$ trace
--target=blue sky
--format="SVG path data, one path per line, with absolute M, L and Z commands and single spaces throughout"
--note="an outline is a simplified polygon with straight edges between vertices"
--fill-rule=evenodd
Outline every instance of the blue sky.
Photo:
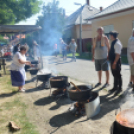
M 83 6 L 86 2 L 86 0 L 59 0 L 60 4 L 60 7 L 62 7 L 66 10 L 66 14 L 69 15 L 75 11 L 80 7 L 75 5 L 74 6 L 74 2 L 81 3 Z M 90 5 L 94 7 L 98 8 L 102 6 L 104 8 L 105 8 L 112 4 L 116 1 L 118 0 L 90 0 Z M 28 19 L 26 20 L 28 21 L 23 21 L 18 24 L 27 25 L 34 25 L 37 19 L 38 14 L 36 15 L 35 15 L 32 17 Z M 43 1 L 47 3 L 47 2 L 51 2 L 53 0 L 41 0 Z

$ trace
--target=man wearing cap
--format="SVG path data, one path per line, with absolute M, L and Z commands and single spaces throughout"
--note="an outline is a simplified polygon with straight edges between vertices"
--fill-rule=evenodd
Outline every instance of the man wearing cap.
M 114 91 L 116 95 L 117 94 L 121 92 L 122 90 L 122 84 L 121 69 L 121 55 L 122 45 L 120 41 L 117 37 L 118 37 L 118 33 L 115 31 L 113 31 L 108 34 L 110 34 L 111 46 L 109 53 L 109 60 L 111 64 L 111 69 L 114 79 L 114 85 L 113 89 L 108 92 L 113 93 Z
M 134 84 L 134 29 L 132 31 L 132 35 L 129 40 L 128 42 L 127 53 L 128 60 L 130 67 L 131 74 L 132 84 Z M 134 90 L 134 85 L 133 86 L 133 92 Z

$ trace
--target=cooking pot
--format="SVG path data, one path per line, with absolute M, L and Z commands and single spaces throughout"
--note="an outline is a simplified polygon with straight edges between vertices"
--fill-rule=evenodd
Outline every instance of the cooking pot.
M 30 65 L 25 65 L 25 71 L 29 71 L 27 70 L 30 69 Z
M 76 89 L 77 88 L 73 87 L 68 90 L 69 98 L 73 101 L 79 101 L 80 102 L 85 101 L 89 99 L 91 94 L 91 90 L 90 87 L 89 87 L 85 85 L 78 85 L 80 86 L 76 86 L 82 91 L 76 91 Z
M 128 109 L 121 111 L 121 107 L 120 109 L 120 113 L 117 114 L 117 109 L 116 112 L 116 120 L 113 124 L 113 128 L 112 126 L 113 132 L 112 130 L 111 134 L 134 134 L 134 109 Z
M 37 75 L 37 79 L 42 82 L 48 81 L 48 80 L 51 76 L 51 74 L 40 74 L 42 75 Z
M 64 76 L 60 76 L 56 77 L 50 78 L 50 84 L 52 88 L 63 88 L 67 86 L 68 86 L 68 77 Z
M 28 71 L 29 71 L 31 75 L 37 75 L 37 74 L 39 70 L 40 69 L 36 69 L 32 68 L 33 69 L 28 69 Z

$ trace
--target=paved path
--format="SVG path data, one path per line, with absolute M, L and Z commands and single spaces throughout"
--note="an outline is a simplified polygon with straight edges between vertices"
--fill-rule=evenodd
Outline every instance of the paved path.
M 77 58 L 77 62 L 69 62 L 72 60 L 68 58 L 66 62 L 63 62 L 63 59 L 59 57 L 58 58 L 54 57 L 45 57 L 43 60 L 45 61 L 44 66 L 45 67 L 51 69 L 56 73 L 58 74 L 62 74 L 70 77 L 74 79 L 82 82 L 88 84 L 96 84 L 98 81 L 97 72 L 96 74 L 95 69 L 94 62 L 88 60 L 78 59 Z M 125 90 L 127 87 L 129 81 L 130 73 L 129 66 L 127 65 L 122 65 L 123 84 L 123 89 Z M 110 71 L 110 80 L 111 88 L 113 84 L 113 78 Z M 103 73 L 102 80 L 103 84 L 105 84 L 105 73 Z M 48 64 L 47 66 L 45 65 Z

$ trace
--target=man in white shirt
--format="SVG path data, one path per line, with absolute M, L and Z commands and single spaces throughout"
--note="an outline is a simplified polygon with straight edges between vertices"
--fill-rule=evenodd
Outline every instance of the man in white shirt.
M 134 28 L 132 31 L 132 35 L 129 40 L 128 42 L 127 53 L 128 61 L 130 66 L 131 76 L 133 84 L 134 82 Z M 133 86 L 133 92 L 134 90 L 134 84 Z
M 40 61 L 40 55 L 39 46 L 36 41 L 33 41 L 33 46 L 34 44 L 33 49 L 34 59 Z
M 112 93 L 115 92 L 115 95 L 119 95 L 117 94 L 120 93 L 122 90 L 122 84 L 121 69 L 121 55 L 122 45 L 120 41 L 117 37 L 118 37 L 118 33 L 115 31 L 113 31 L 108 34 L 110 34 L 111 46 L 109 53 L 109 60 L 111 64 L 111 68 L 114 79 L 114 85 L 113 89 L 108 92 Z

